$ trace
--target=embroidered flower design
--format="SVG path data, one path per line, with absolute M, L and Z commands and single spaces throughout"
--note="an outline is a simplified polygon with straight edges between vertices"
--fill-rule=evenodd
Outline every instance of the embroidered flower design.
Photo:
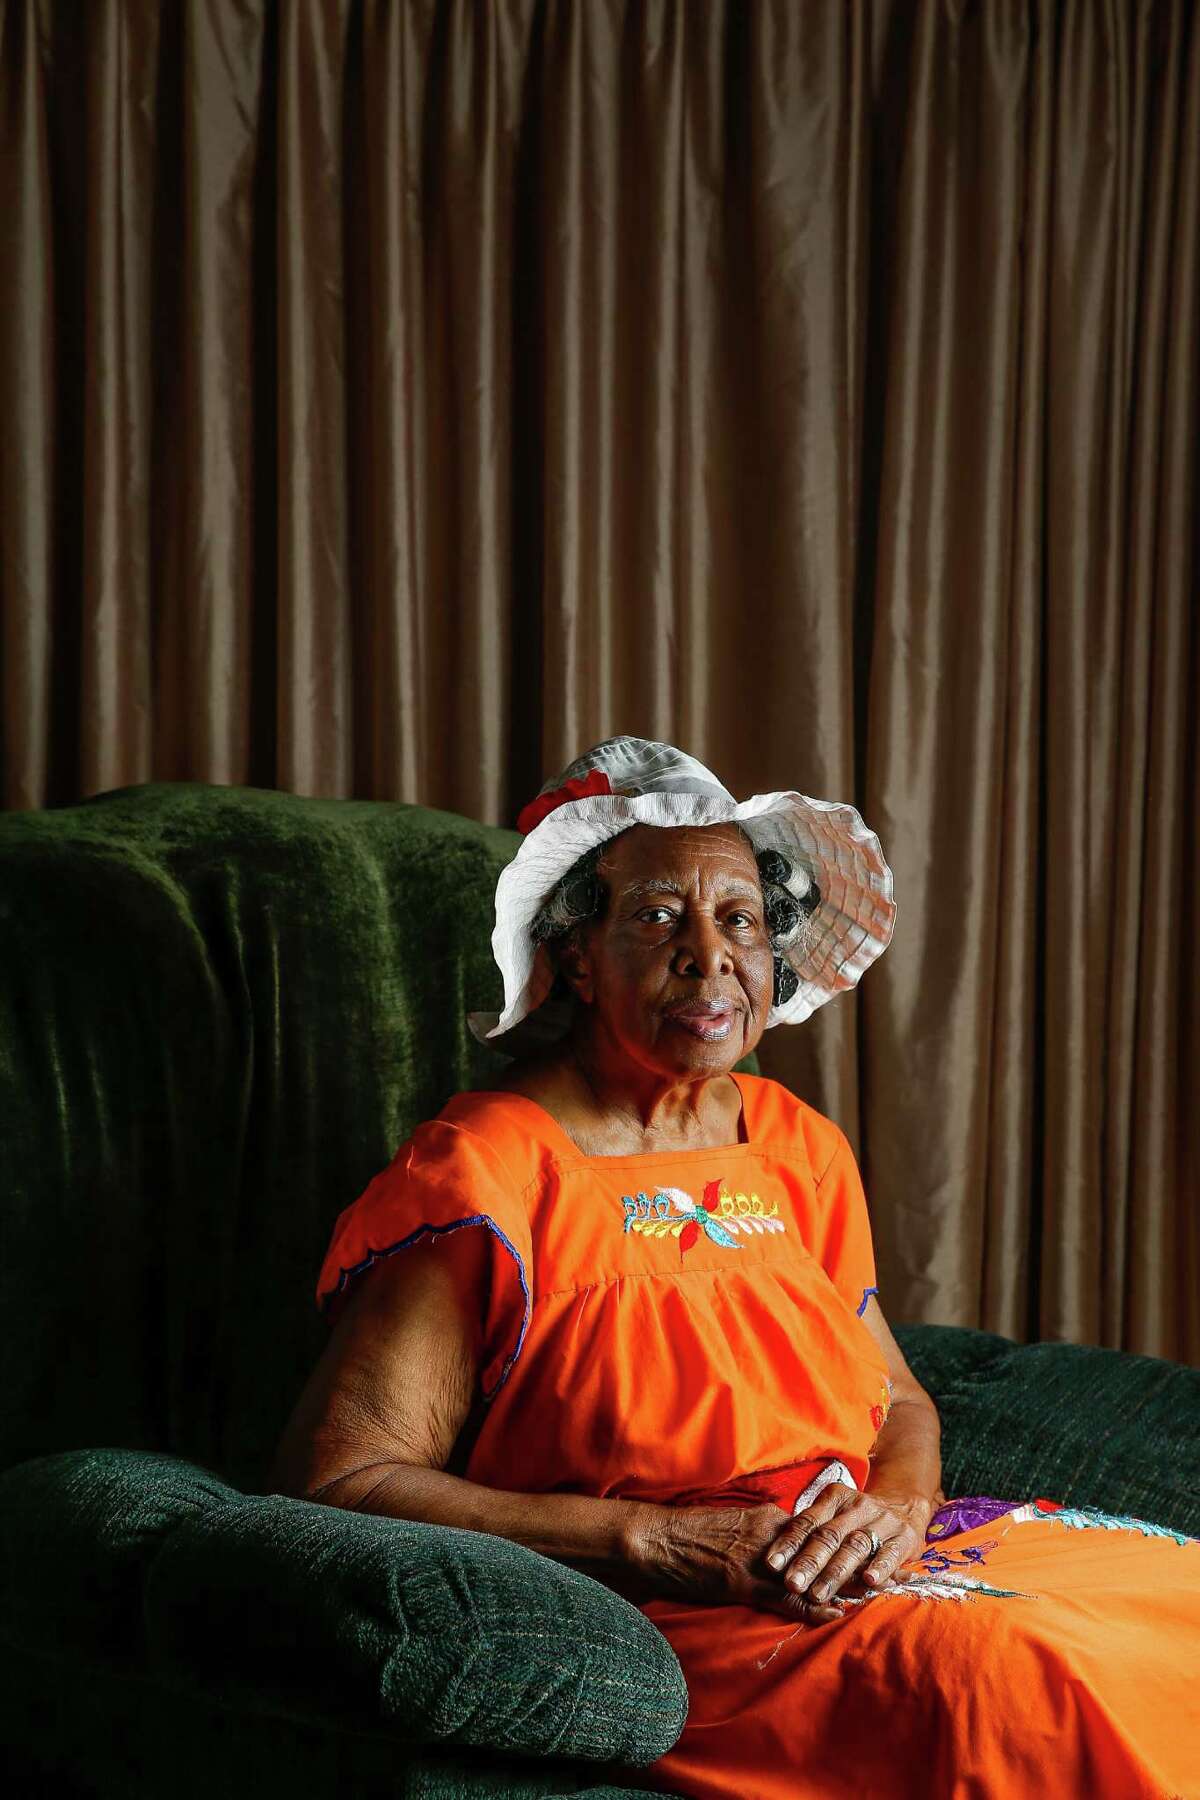
M 778 1216 L 778 1201 L 768 1209 L 757 1194 L 728 1193 L 720 1179 L 707 1183 L 699 1203 L 683 1189 L 670 1187 L 657 1190 L 652 1198 L 643 1192 L 621 1198 L 625 1213 L 624 1230 L 652 1238 L 671 1236 L 678 1240 L 681 1256 L 703 1237 L 723 1248 L 738 1249 L 737 1236 L 784 1231 L 785 1224 Z
M 882 1598 L 893 1597 L 905 1599 L 971 1601 L 983 1598 L 1014 1598 L 1029 1599 L 1034 1597 L 1019 1590 L 1006 1589 L 992 1584 L 978 1577 L 952 1572 L 940 1575 L 917 1571 L 909 1574 L 904 1582 L 890 1581 L 869 1594 L 860 1596 L 840 1595 L 843 1606 L 852 1607 L 875 1603 Z
M 927 1549 L 921 1554 L 920 1561 L 927 1573 L 935 1575 L 945 1574 L 955 1569 L 964 1570 L 983 1564 L 989 1553 L 998 1547 L 999 1538 L 964 1547 L 963 1551 L 941 1550 L 935 1546 Z
M 871 1602 L 883 1596 L 970 1601 L 981 1598 L 1032 1598 L 1025 1593 L 996 1585 L 976 1572 L 985 1565 L 989 1554 L 998 1547 L 1000 1539 L 993 1539 L 955 1551 L 933 1547 L 922 1552 L 919 1568 L 910 1571 L 904 1581 L 889 1580 L 871 1594 L 858 1597 L 842 1596 L 844 1605 L 857 1605 Z
M 890 1409 L 892 1385 L 889 1381 L 881 1384 L 879 1402 L 872 1406 L 870 1413 L 871 1422 L 876 1434 L 880 1431 L 887 1418 Z

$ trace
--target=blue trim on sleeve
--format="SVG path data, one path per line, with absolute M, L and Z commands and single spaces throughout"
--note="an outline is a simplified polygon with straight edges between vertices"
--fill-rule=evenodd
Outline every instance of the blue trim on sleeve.
M 484 1392 L 483 1399 L 489 1403 L 504 1385 L 522 1350 L 531 1317 L 531 1298 L 524 1263 L 520 1253 L 506 1235 L 487 1214 L 475 1214 L 443 1225 L 423 1224 L 402 1239 L 384 1249 L 370 1251 L 360 1263 L 340 1270 L 337 1285 L 323 1298 L 322 1311 L 327 1313 L 335 1296 L 342 1292 L 350 1279 L 366 1270 L 376 1262 L 410 1247 L 425 1236 L 442 1236 L 466 1227 L 485 1225 L 515 1261 L 525 1303 L 524 1317 L 516 1346 L 503 1365 L 500 1377 L 493 1388 Z
M 862 1299 L 859 1305 L 856 1309 L 856 1315 L 862 1317 L 865 1312 L 870 1296 L 878 1294 L 879 1290 L 875 1285 L 864 1289 Z

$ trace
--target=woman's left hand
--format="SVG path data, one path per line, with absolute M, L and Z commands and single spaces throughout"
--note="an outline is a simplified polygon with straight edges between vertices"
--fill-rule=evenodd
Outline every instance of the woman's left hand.
M 891 1495 L 875 1491 L 862 1492 L 839 1482 L 830 1482 L 809 1505 L 782 1528 L 765 1559 L 792 1591 L 805 1594 L 814 1602 L 830 1605 L 848 1582 L 862 1580 L 866 1593 L 879 1588 L 896 1575 L 903 1564 L 921 1553 L 932 1508 L 928 1500 L 915 1496 Z

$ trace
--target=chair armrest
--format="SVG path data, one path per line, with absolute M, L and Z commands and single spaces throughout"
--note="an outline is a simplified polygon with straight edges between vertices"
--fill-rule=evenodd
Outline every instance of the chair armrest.
M 1200 1496 L 1193 1475 L 1200 1457 L 1200 1369 L 1129 1352 L 1058 1342 L 1018 1344 L 1000 1336 L 962 1327 L 924 1325 L 895 1327 L 898 1342 L 915 1375 L 936 1402 L 942 1422 L 943 1485 L 948 1495 L 990 1494 L 1009 1499 L 1043 1497 L 1146 1519 L 1192 1535 L 1200 1535 Z
M 586 1576 L 494 1536 L 355 1513 L 282 1496 L 244 1496 L 204 1470 L 152 1453 L 99 1449 L 42 1457 L 0 1473 L 0 1631 L 10 1642 L 77 1658 L 141 1665 L 146 1673 L 238 1708 L 346 1729 L 387 1731 L 406 1743 L 486 1747 L 507 1753 L 644 1764 L 672 1746 L 686 1717 L 686 1685 L 671 1647 L 637 1609 Z

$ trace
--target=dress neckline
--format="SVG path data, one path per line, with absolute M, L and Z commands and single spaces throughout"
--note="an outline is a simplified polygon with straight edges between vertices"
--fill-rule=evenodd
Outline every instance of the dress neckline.
M 622 1153 L 591 1155 L 583 1151 L 561 1124 L 547 1109 L 527 1095 L 507 1090 L 474 1090 L 480 1097 L 486 1092 L 508 1101 L 515 1101 L 535 1110 L 542 1125 L 544 1135 L 552 1137 L 564 1146 L 572 1157 L 584 1162 L 611 1165 L 699 1161 L 750 1149 L 754 1146 L 750 1129 L 747 1091 L 738 1073 L 731 1069 L 730 1074 L 742 1099 L 738 1140 L 732 1143 L 675 1150 L 666 1149 L 636 1153 Z

